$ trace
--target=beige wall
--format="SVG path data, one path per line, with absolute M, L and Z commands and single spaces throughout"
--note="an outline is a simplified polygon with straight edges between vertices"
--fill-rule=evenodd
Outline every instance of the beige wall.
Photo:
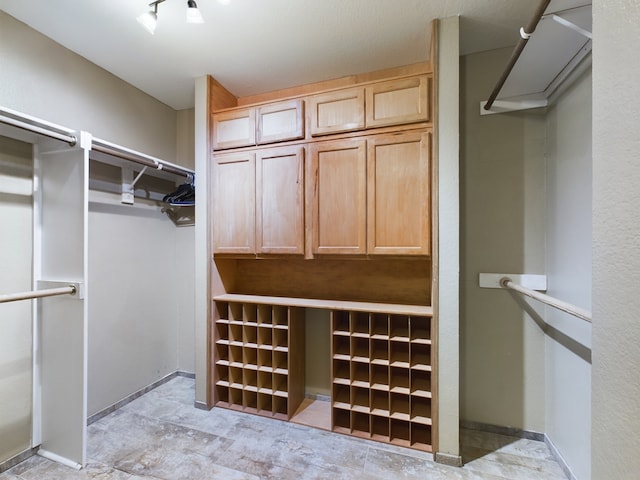
M 193 355 L 188 346 L 192 337 L 193 308 L 188 292 L 193 273 L 193 263 L 188 259 L 193 250 L 193 227 L 176 228 L 154 202 L 138 200 L 133 208 L 120 205 L 117 195 L 93 191 L 91 197 L 89 220 L 89 370 L 88 413 L 92 414 L 177 369 L 194 370 Z M 193 165 L 191 112 L 177 112 L 0 11 L 0 105 L 72 128 L 85 130 L 100 138 L 173 162 Z M 117 185 L 117 179 L 108 175 L 103 181 Z M 0 251 L 6 249 L 4 236 L 0 241 Z M 95 178 L 97 166 L 92 163 L 92 177 Z M 30 241 L 30 235 L 22 235 L 22 242 Z
M 29 302 L 0 303 L 0 463 L 29 448 L 31 435 L 32 349 L 32 335 L 31 306 Z M 31 260 L 32 254 L 32 146 L 0 136 L 0 224 L 2 229 L 0 255 L 0 294 L 31 290 L 32 272 Z
M 589 71 L 563 95 L 547 114 L 547 138 L 546 271 L 548 282 L 548 294 L 586 309 L 591 310 L 591 258 L 592 162 L 591 114 L 592 102 L 591 75 Z M 548 325 L 546 340 L 546 432 L 578 479 L 590 479 L 591 385 L 591 325 L 548 306 L 545 310 L 537 309 Z
M 640 135 L 637 128 L 640 123 L 640 97 L 638 86 L 640 67 L 638 26 L 640 22 L 640 6 L 636 0 L 602 0 L 593 4 L 594 49 L 593 54 L 593 272 L 593 344 L 591 432 L 593 479 L 636 479 L 640 470 L 640 383 L 639 379 L 640 357 L 640 247 Z
M 544 273 L 544 237 L 545 181 L 544 147 L 545 127 L 544 112 L 536 111 L 480 116 L 479 107 L 481 101 L 486 100 L 511 53 L 511 49 L 504 49 L 461 57 L 461 344 L 461 416 L 463 420 L 506 426 L 541 432 L 545 429 L 544 333 L 527 315 L 513 296 L 506 291 L 478 288 L 478 273 Z

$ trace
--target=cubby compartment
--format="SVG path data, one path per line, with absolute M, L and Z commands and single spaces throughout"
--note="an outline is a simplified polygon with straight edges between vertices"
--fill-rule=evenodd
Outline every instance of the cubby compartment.
M 430 399 L 418 398 L 414 398 L 411 402 L 411 410 L 410 419 L 412 423 L 417 423 L 427 425 L 431 425 L 432 421 L 431 408 L 431 403 Z
M 273 398 L 271 394 L 266 394 L 259 392 L 258 394 L 257 413 L 267 416 L 271 416 L 273 412 Z
M 280 419 L 284 420 L 288 420 L 288 402 L 286 397 L 276 396 L 272 397 L 273 407 L 273 416 Z
M 385 391 L 375 390 L 371 390 L 371 414 L 384 417 L 389 417 L 389 393 Z
M 241 388 L 232 387 L 228 390 L 229 392 L 229 403 L 231 408 L 242 409 L 243 401 L 243 392 Z
M 410 447 L 430 452 L 432 451 L 432 438 L 431 426 L 427 425 L 415 424 L 411 424 L 410 441 Z
M 214 305 L 217 312 L 217 314 L 218 318 L 228 320 L 229 318 L 229 306 L 227 302 L 215 302 Z
M 253 304 L 243 304 L 243 313 L 242 320 L 245 325 L 257 325 L 257 305 Z
M 228 310 L 228 319 L 232 321 L 243 322 L 243 304 L 237 303 L 230 303 Z
M 225 366 L 218 366 L 216 369 L 217 376 L 217 380 L 216 384 L 229 386 L 229 368 Z
M 243 362 L 245 367 L 249 365 L 257 368 L 258 364 L 257 355 L 257 349 L 253 347 L 246 347 L 246 345 L 243 349 Z
M 406 368 L 409 368 L 410 365 L 409 360 L 409 343 L 400 341 L 391 341 L 390 344 L 389 361 L 391 366 Z
M 271 348 L 267 349 L 259 348 L 257 352 L 258 362 L 258 366 L 259 370 L 264 371 L 271 373 L 273 370 L 273 354 Z
M 288 324 L 287 308 L 283 306 L 273 306 L 272 318 L 272 322 L 275 328 L 280 327 L 287 328 Z
M 345 311 L 332 311 L 331 315 L 332 321 L 332 329 L 334 334 L 342 335 L 349 335 L 350 331 L 349 322 L 349 312 Z
M 253 410 L 257 411 L 257 394 L 255 391 L 243 390 L 243 405 L 245 409 Z
M 333 421 L 333 430 L 342 433 L 350 433 L 350 412 L 347 410 L 337 409 L 333 409 L 332 413 Z
M 409 395 L 396 393 L 390 393 L 390 416 L 392 419 L 396 419 L 409 421 L 410 417 L 410 399 Z
M 246 325 L 246 324 L 242 327 L 243 333 L 243 343 L 246 345 L 257 346 L 257 327 L 253 325 Z
M 232 345 L 237 345 L 241 346 L 243 343 L 243 328 L 241 324 L 229 323 L 229 340 Z
M 431 386 L 430 373 L 426 372 L 416 371 L 411 371 L 411 395 L 413 396 L 425 398 L 431 398 Z
M 272 373 L 270 372 L 262 371 L 258 370 L 257 375 L 258 382 L 257 384 L 259 393 L 271 395 L 273 394 L 272 383 Z
M 272 335 L 272 344 L 275 350 L 282 351 L 286 351 L 288 346 L 288 334 L 287 330 L 283 329 L 274 329 Z
M 384 365 L 380 365 L 373 364 L 371 367 L 371 388 L 388 392 L 390 387 L 389 378 L 389 367 Z
M 246 389 L 253 390 L 257 390 L 257 370 L 245 368 L 243 371 L 243 385 Z
M 371 315 L 370 319 L 371 325 L 371 339 L 388 340 L 389 338 L 389 319 L 387 314 L 375 313 Z
M 350 360 L 350 341 L 349 337 L 339 336 L 333 335 L 333 358 L 343 359 Z
M 351 357 L 352 361 L 357 362 L 362 362 L 369 363 L 370 359 L 369 350 L 369 338 L 353 337 L 352 335 L 351 340 Z
M 220 339 L 227 339 L 229 335 L 228 328 L 228 320 L 224 319 L 220 319 L 215 322 L 216 336 L 215 338 Z
M 387 340 L 377 339 L 371 339 L 371 353 L 370 357 L 373 364 L 384 365 L 389 365 L 389 343 Z
M 420 343 L 424 343 L 426 344 L 431 342 L 431 333 L 430 327 L 431 319 L 427 317 L 423 317 L 412 316 L 410 319 L 410 338 L 411 342 Z
M 369 336 L 369 315 L 365 312 L 350 312 L 351 335 L 356 336 L 368 338 Z
M 430 345 L 416 344 L 411 344 L 411 368 L 418 370 L 427 371 L 431 370 L 431 357 L 430 353 L 431 349 Z
M 352 412 L 351 417 L 351 424 L 352 434 L 362 437 L 367 438 L 370 436 L 370 416 L 367 414 L 359 412 Z
M 333 404 L 334 408 L 339 408 L 343 409 L 350 410 L 350 388 L 348 385 L 338 384 L 334 383 L 333 388 Z
M 370 371 L 368 363 L 358 362 L 351 362 L 351 385 L 364 388 L 370 388 Z
M 273 331 L 270 325 L 265 326 L 263 325 L 257 328 L 257 341 L 259 347 L 268 347 L 271 349 L 273 342 L 273 337 L 272 333 Z
M 339 383 L 349 385 L 351 376 L 350 373 L 350 362 L 345 360 L 333 359 L 333 378 L 334 383 Z
M 229 346 L 227 340 L 217 340 L 215 347 L 215 353 L 216 363 L 219 361 L 226 362 L 227 365 L 229 361 Z
M 394 444 L 407 447 L 410 446 L 410 425 L 408 421 L 397 420 L 392 418 L 390 421 L 390 442 Z
M 381 416 L 376 416 L 374 413 L 371 417 L 371 438 L 375 440 L 387 442 L 389 441 L 389 426 L 388 411 L 387 415 Z
M 351 408 L 353 411 L 357 411 L 365 413 L 369 413 L 370 411 L 369 390 L 364 388 L 356 387 L 351 387 Z
M 274 373 L 272 378 L 272 382 L 274 395 L 285 396 L 287 395 L 288 388 L 287 385 L 287 375 Z
M 229 390 L 228 386 L 222 385 L 215 385 L 215 395 L 217 400 L 216 405 L 221 406 L 225 406 L 229 404 Z M 225 405 L 219 405 L 223 403 Z
M 272 319 L 272 309 L 270 305 L 259 304 L 261 305 L 257 305 L 257 320 L 259 325 L 269 326 L 273 326 Z
M 409 317 L 404 315 L 389 315 L 389 332 L 391 340 L 400 341 L 409 341 Z
M 392 366 L 390 370 L 390 391 L 393 393 L 399 393 L 407 396 L 410 392 L 410 372 L 408 369 L 395 367 Z
M 229 367 L 229 377 L 230 387 L 238 389 L 242 389 L 243 385 L 243 369 L 238 367 Z
M 243 354 L 243 350 L 242 346 L 238 345 L 230 345 L 229 348 L 230 355 L 229 356 L 229 365 L 236 367 L 242 367 L 244 364 Z
M 288 371 L 288 367 L 287 354 L 286 352 L 277 351 L 273 350 L 273 371 L 279 374 L 286 375 Z

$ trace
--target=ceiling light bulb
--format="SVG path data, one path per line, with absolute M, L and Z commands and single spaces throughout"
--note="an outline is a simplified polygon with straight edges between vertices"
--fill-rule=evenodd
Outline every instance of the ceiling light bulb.
M 188 6 L 186 14 L 186 19 L 187 23 L 204 23 L 204 20 L 196 4 L 195 0 L 187 0 L 187 6 Z
M 151 34 L 153 35 L 155 31 L 157 24 L 157 14 L 153 11 L 149 11 L 137 17 L 137 21 Z

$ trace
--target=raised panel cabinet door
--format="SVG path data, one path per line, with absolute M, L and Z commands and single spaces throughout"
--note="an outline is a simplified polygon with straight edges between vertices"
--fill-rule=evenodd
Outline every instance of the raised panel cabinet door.
M 361 139 L 349 139 L 314 143 L 311 147 L 311 162 L 310 175 L 312 206 L 312 254 L 366 254 L 366 141 Z
M 247 108 L 217 113 L 212 114 L 212 142 L 214 150 L 224 149 L 255 145 L 256 141 L 256 113 L 254 108 Z
M 290 147 L 272 148 L 258 151 L 256 155 L 256 240 L 258 253 L 273 254 L 304 254 L 304 146 L 292 146 Z
M 213 212 L 213 252 L 220 254 L 255 254 L 255 156 L 253 152 L 236 153 L 214 155 L 213 176 L 212 206 Z
M 374 84 L 366 87 L 366 127 L 368 128 L 427 121 L 429 117 L 428 77 L 423 75 L 406 79 L 393 80 Z
M 257 144 L 264 144 L 281 141 L 300 139 L 304 138 L 304 102 L 301 100 L 292 100 L 290 101 L 278 102 L 262 106 L 257 109 Z
M 378 136 L 368 140 L 367 194 L 368 200 L 367 234 L 369 254 L 409 255 L 430 255 L 430 189 L 430 134 L 425 132 Z
M 357 87 L 316 95 L 309 97 L 310 123 L 310 131 L 312 136 L 325 135 L 335 133 L 365 129 L 365 99 L 363 87 Z

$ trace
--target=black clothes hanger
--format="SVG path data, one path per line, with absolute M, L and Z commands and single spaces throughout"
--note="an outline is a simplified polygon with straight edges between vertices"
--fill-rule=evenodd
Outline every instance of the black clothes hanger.
M 195 205 L 195 189 L 194 180 L 191 176 L 188 182 L 180 185 L 176 190 L 164 196 L 162 201 L 174 206 L 191 206 Z

